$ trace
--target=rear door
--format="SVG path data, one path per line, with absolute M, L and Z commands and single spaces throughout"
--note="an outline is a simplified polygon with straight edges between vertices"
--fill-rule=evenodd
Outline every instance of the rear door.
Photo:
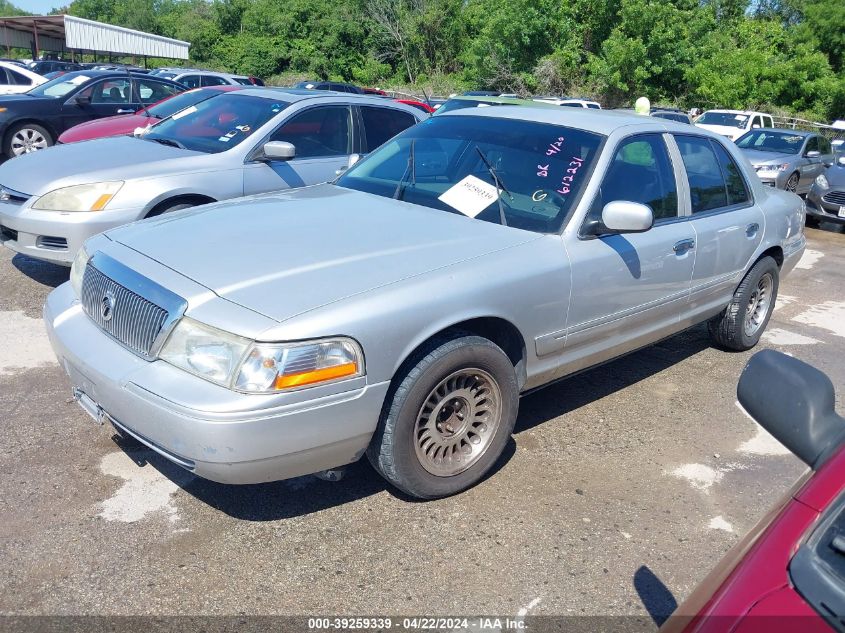
M 764 214 L 754 201 L 745 178 L 736 161 L 721 141 L 702 136 L 675 134 L 673 138 L 688 180 L 684 184 L 688 189 L 687 203 L 692 225 L 695 230 L 696 253 L 688 311 L 684 318 L 693 323 L 704 314 L 726 305 L 749 265 L 762 239 L 764 224 Z
M 572 294 L 565 347 L 568 362 L 574 362 L 583 367 L 599 362 L 654 341 L 677 330 L 683 308 L 687 302 L 695 259 L 695 231 L 680 212 L 678 179 L 681 173 L 670 158 L 664 136 L 656 132 L 632 136 L 622 140 L 613 152 L 613 159 L 602 179 L 602 185 L 588 213 L 578 238 L 567 242 L 566 246 L 572 265 Z M 638 202 L 651 207 L 654 217 L 654 227 L 642 233 L 612 234 L 587 237 L 586 227 L 600 221 L 602 210 L 607 203 L 620 200 Z
M 352 108 L 345 104 L 308 107 L 293 114 L 287 119 L 264 141 L 285 141 L 293 144 L 296 149 L 296 158 L 286 161 L 250 162 L 244 167 L 244 195 L 315 184 L 332 180 L 348 165 L 349 157 L 353 153 Z
M 418 122 L 416 117 L 408 112 L 387 106 L 363 105 L 358 107 L 360 125 L 358 129 L 360 138 L 357 146 L 359 153 L 364 154 L 370 153 L 395 136 Z

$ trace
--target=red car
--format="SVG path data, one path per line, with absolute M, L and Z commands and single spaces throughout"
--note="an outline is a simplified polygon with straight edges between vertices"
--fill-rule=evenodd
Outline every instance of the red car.
M 660 632 L 709 633 L 816 633 L 845 630 L 845 458 L 845 420 L 836 414 L 834 387 L 825 374 L 796 359 L 772 350 L 765 350 L 752 357 L 740 379 L 738 390 L 739 401 L 750 415 L 811 468 L 796 484 L 791 491 L 743 540 L 739 542 L 664 624 Z
M 249 86 L 219 85 L 193 89 L 171 96 L 133 114 L 121 115 L 102 118 L 80 124 L 68 129 L 58 137 L 58 143 L 69 143 L 100 138 L 130 134 L 137 128 L 147 126 L 151 120 L 155 122 L 168 117 L 184 109 L 225 92 L 241 90 Z
M 419 109 L 429 114 L 435 113 L 435 109 L 426 103 L 415 100 L 407 99 L 397 99 L 395 100 L 401 103 L 406 104 Z

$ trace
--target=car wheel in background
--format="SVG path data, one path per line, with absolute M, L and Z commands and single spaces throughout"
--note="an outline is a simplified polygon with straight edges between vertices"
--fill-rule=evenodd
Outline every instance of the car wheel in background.
M 458 335 L 453 338 L 436 340 L 407 364 L 411 365 L 402 375 L 398 375 L 385 403 L 379 426 L 367 451 L 369 459 L 378 472 L 399 489 L 417 498 L 430 499 L 453 495 L 476 484 L 497 461 L 511 436 L 518 409 L 519 394 L 514 366 L 502 349 L 487 339 L 467 334 Z
M 797 191 L 799 180 L 799 174 L 796 172 L 789 177 L 785 184 L 785 190 L 794 193 L 798 192 Z
M 24 123 L 14 126 L 7 134 L 3 151 L 7 157 L 12 158 L 26 153 L 30 153 L 44 149 L 53 145 L 54 141 L 51 134 L 42 126 L 32 123 Z
M 196 204 L 182 202 L 172 203 L 164 202 L 153 209 L 145 218 L 149 218 L 159 216 L 164 214 L 196 206 Z
M 770 257 L 762 257 L 751 269 L 737 288 L 731 302 L 724 311 L 708 322 L 710 334 L 716 343 L 723 348 L 740 351 L 748 350 L 756 345 L 765 329 L 774 308 L 779 284 L 779 269 L 774 259 Z

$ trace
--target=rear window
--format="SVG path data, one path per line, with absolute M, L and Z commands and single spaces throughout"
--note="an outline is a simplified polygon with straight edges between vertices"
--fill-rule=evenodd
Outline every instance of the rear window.
M 701 213 L 748 202 L 750 198 L 745 182 L 738 167 L 725 149 L 717 142 L 701 137 L 676 135 L 675 137 L 689 182 L 692 212 Z
M 369 152 L 374 150 L 396 135 L 413 125 L 417 122 L 415 117 L 409 113 L 391 108 L 371 106 L 360 106 L 361 114 L 364 125 L 366 147 L 364 151 Z

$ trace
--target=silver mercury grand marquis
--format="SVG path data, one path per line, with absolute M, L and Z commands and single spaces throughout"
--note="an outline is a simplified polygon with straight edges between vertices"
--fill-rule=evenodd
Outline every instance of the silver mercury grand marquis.
M 388 99 L 320 91 L 266 88 L 224 93 L 190 107 L 153 126 L 142 138 L 114 137 L 57 146 L 9 160 L 0 167 L 0 243 L 13 250 L 38 259 L 69 265 L 85 239 L 102 231 L 138 220 L 201 204 L 248 195 L 325 182 L 336 177 L 349 163 L 428 115 L 419 110 Z
M 597 111 L 504 107 L 458 111 L 433 117 L 401 133 L 332 183 L 217 203 L 118 228 L 90 239 L 73 264 L 70 281 L 49 294 L 44 313 L 51 341 L 79 401 L 91 414 L 201 477 L 232 484 L 270 481 L 341 467 L 367 454 L 374 467 L 396 487 L 419 498 L 434 498 L 459 492 L 477 482 L 501 455 L 514 427 L 520 394 L 648 344 L 707 319 L 717 345 L 738 351 L 755 346 L 772 313 L 781 277 L 792 269 L 805 249 L 803 203 L 795 194 L 764 187 L 737 147 L 713 133 L 664 120 Z

